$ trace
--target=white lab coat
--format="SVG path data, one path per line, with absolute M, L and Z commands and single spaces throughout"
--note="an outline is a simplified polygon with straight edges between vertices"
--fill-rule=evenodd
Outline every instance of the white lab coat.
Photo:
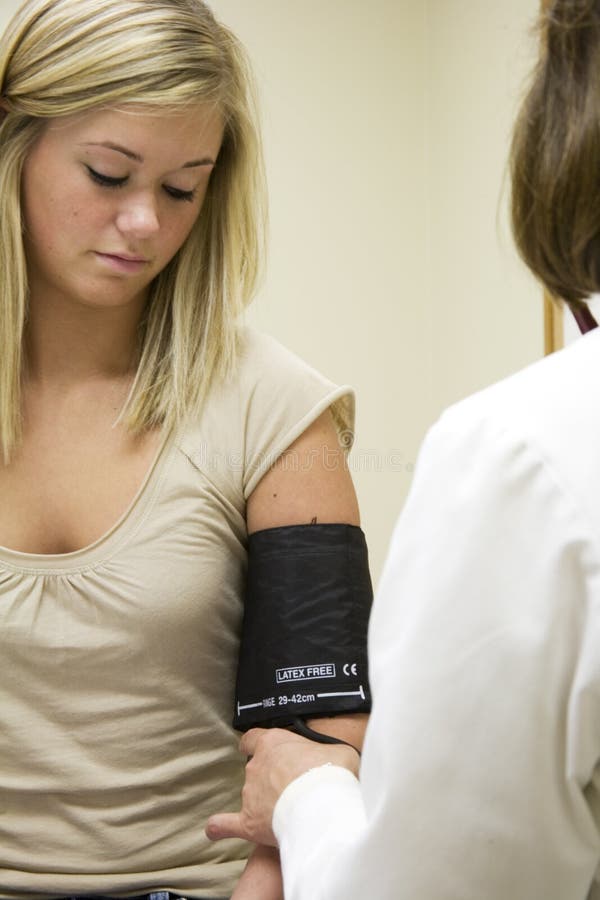
M 448 410 L 429 433 L 422 448 L 410 496 L 397 525 L 371 619 L 370 650 L 374 707 L 363 756 L 360 785 L 347 771 L 334 767 L 319 768 L 294 781 L 284 792 L 275 810 L 274 826 L 281 848 L 287 900 L 581 900 L 600 897 L 600 884 L 595 882 L 600 852 L 600 328 L 571 346 Z

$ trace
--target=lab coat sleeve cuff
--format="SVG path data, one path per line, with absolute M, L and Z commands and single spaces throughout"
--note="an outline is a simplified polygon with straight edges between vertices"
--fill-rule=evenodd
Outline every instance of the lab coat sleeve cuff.
M 288 839 L 299 845 L 305 838 L 311 845 L 315 838 L 315 824 L 319 822 L 319 830 L 327 822 L 334 827 L 338 823 L 341 831 L 347 832 L 362 827 L 364 820 L 364 810 L 359 783 L 356 777 L 347 769 L 330 764 L 326 764 L 307 771 L 288 785 L 281 795 L 275 807 L 273 817 L 273 830 L 280 845 Z

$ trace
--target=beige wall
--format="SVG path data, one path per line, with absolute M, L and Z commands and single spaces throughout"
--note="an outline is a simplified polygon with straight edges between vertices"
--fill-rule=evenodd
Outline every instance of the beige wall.
M 408 490 L 417 449 L 425 430 L 443 406 L 542 355 L 542 331 L 540 294 L 514 257 L 499 203 L 510 124 L 531 52 L 528 30 L 539 0 L 303 0 L 213 0 L 212 7 L 247 44 L 257 71 L 262 99 L 271 200 L 271 246 L 269 274 L 250 317 L 336 381 L 353 383 L 358 393 L 357 439 L 352 464 L 377 579 L 392 526 Z M 0 26 L 19 3 L 1 0 Z
M 515 255 L 507 222 L 508 182 L 504 178 L 511 128 L 522 92 L 524 73 L 529 70 L 533 49 L 531 28 L 540 0 L 428 0 L 428 82 L 429 90 L 427 186 L 430 213 L 428 231 L 430 245 L 429 294 L 436 323 L 433 329 L 434 383 L 434 406 L 438 409 L 526 364 L 543 353 L 543 319 L 540 291 Z
M 510 127 L 523 77 L 531 62 L 530 25 L 539 0 L 306 0 L 301 4 L 267 0 L 213 0 L 213 8 L 246 42 L 257 68 L 264 110 L 272 212 L 271 261 L 268 278 L 251 318 L 336 380 L 354 383 L 358 396 L 357 439 L 351 462 L 370 545 L 374 576 L 378 578 L 391 528 L 408 490 L 417 449 L 428 426 L 444 406 L 530 362 L 543 353 L 540 292 L 517 261 L 508 236 L 501 196 Z
M 417 448 L 431 415 L 430 304 L 422 287 L 426 276 L 425 137 L 425 18 L 422 4 L 413 0 L 306 0 L 302 4 L 263 0 L 214 0 L 213 7 L 242 37 L 255 60 L 263 102 L 271 200 L 271 255 L 268 279 L 250 318 L 337 381 L 353 383 L 357 392 L 357 437 L 350 463 L 357 486 L 365 531 L 369 539 L 374 576 L 378 575 L 392 526 L 408 487 Z

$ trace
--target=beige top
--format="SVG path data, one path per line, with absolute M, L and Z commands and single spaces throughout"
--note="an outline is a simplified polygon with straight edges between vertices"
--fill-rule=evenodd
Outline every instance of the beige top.
M 0 897 L 20 900 L 90 893 L 124 895 L 164 889 L 190 896 L 229 895 L 243 867 L 248 847 L 237 840 L 212 845 L 204 836 L 204 823 L 211 812 L 237 808 L 243 767 L 231 721 L 246 558 L 245 502 L 271 463 L 330 405 L 339 428 L 352 432 L 354 398 L 349 388 L 334 386 L 270 338 L 244 328 L 237 378 L 213 389 L 198 425 L 167 437 L 137 496 L 115 526 L 95 543 L 79 551 L 60 555 L 36 555 L 0 549 Z

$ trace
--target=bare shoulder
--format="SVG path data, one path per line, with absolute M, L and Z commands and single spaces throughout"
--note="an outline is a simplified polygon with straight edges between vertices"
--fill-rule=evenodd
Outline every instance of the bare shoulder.
M 263 477 L 248 499 L 247 520 L 249 532 L 286 525 L 305 524 L 315 520 L 319 523 L 340 523 L 354 525 L 360 524 L 357 500 L 348 466 L 346 453 L 340 445 L 331 413 L 327 410 L 313 422 L 279 458 Z

